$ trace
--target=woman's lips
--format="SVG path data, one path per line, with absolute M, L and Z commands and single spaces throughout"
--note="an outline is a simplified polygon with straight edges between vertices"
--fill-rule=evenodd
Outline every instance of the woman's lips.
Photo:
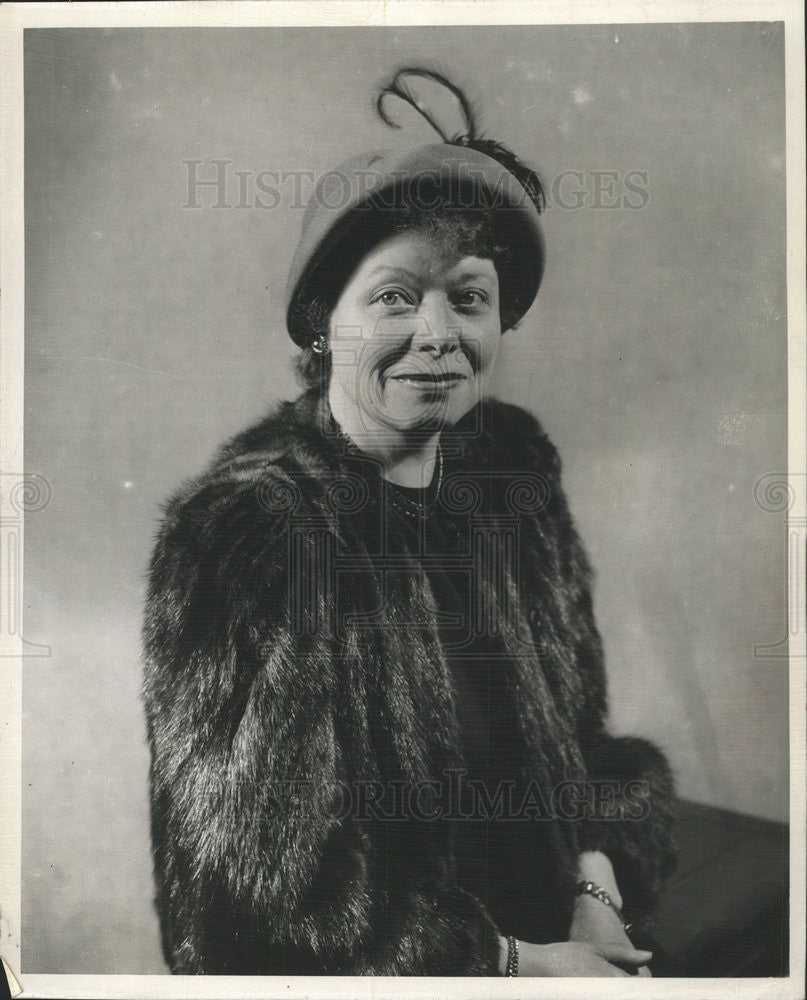
M 466 380 L 468 375 L 456 372 L 427 373 L 421 371 L 417 372 L 402 372 L 389 375 L 387 379 L 419 388 L 448 388 Z

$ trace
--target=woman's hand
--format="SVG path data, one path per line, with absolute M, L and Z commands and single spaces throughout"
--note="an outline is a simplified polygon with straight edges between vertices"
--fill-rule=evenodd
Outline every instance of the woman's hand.
M 612 909 L 591 895 L 583 894 L 576 898 L 574 912 L 568 940 L 600 944 L 616 944 L 633 947 L 632 943 L 624 930 L 622 923 Z M 579 861 L 579 876 L 581 880 L 590 880 L 605 889 L 616 906 L 621 908 L 623 904 L 611 861 L 605 854 L 599 851 L 582 852 Z M 632 973 L 644 977 L 651 977 L 650 969 L 645 966 Z
M 616 946 L 635 950 L 619 919 L 614 911 L 599 900 L 587 894 L 577 896 L 568 940 L 596 945 Z M 643 977 L 651 977 L 650 971 L 644 964 L 633 973 Z
M 637 969 L 645 965 L 652 956 L 652 952 L 638 951 L 629 944 L 596 944 L 585 942 L 562 942 L 545 945 L 519 943 L 519 976 L 586 977 L 627 977 L 631 974 L 623 969 Z

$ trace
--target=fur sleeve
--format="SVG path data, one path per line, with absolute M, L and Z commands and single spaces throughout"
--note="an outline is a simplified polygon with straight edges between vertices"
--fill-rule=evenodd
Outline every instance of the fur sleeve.
M 611 859 L 629 919 L 646 926 L 664 883 L 676 865 L 673 832 L 674 781 L 669 764 L 660 750 L 646 739 L 612 736 L 606 731 L 607 699 L 603 650 L 592 607 L 592 571 L 578 535 L 561 485 L 561 462 L 557 451 L 534 417 L 516 407 L 499 405 L 497 419 L 507 441 L 517 442 L 518 457 L 511 456 L 512 468 L 520 460 L 546 479 L 549 501 L 543 515 L 558 546 L 558 592 L 564 595 L 569 644 L 574 648 L 577 675 L 578 737 L 588 773 L 591 816 L 580 825 L 580 845 L 582 850 L 601 850 Z
M 341 683 L 325 640 L 315 632 L 290 626 L 286 518 L 272 513 L 262 497 L 290 485 L 280 476 L 268 483 L 242 472 L 237 476 L 209 477 L 179 493 L 168 506 L 151 561 L 144 634 L 146 660 L 144 696 L 151 753 L 151 812 L 153 851 L 164 952 L 172 972 L 187 974 L 497 974 L 499 943 L 496 927 L 479 902 L 441 878 L 412 884 L 406 897 L 387 901 L 385 917 L 374 893 L 373 865 L 383 864 L 383 846 L 373 842 L 372 830 L 343 815 L 329 798 L 338 780 L 351 777 L 339 733 L 337 705 Z

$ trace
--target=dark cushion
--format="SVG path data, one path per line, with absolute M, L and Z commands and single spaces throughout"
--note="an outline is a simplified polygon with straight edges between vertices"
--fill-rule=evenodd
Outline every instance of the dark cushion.
M 654 975 L 705 977 L 753 977 L 786 976 L 788 972 L 788 895 L 788 826 L 717 808 L 680 800 L 676 803 L 679 866 L 667 889 L 655 923 L 653 937 L 657 947 L 658 967 L 653 967 Z

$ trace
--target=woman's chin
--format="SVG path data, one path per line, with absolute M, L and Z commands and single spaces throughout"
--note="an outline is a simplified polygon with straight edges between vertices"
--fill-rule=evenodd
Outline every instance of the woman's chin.
M 444 405 L 436 406 L 432 404 L 403 407 L 384 407 L 383 424 L 391 429 L 403 432 L 418 431 L 438 431 L 446 427 L 451 426 L 467 411 L 468 407 L 459 408 L 455 405 Z

